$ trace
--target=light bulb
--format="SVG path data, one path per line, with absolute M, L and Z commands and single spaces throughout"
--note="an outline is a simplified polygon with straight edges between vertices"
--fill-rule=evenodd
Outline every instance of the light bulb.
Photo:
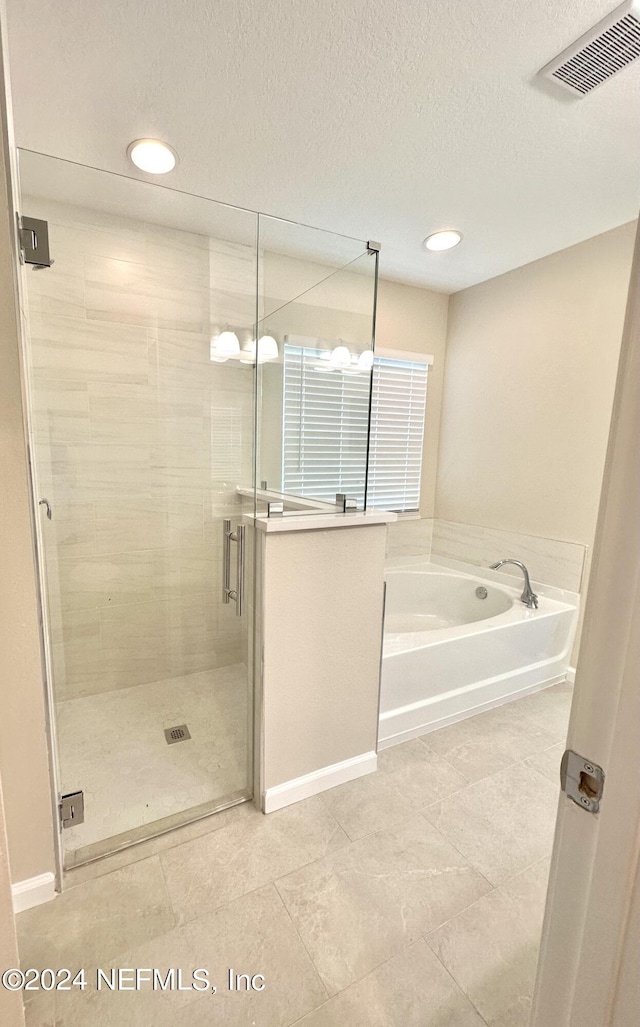
M 238 337 L 235 332 L 229 331 L 224 331 L 212 340 L 210 350 L 210 359 L 216 362 L 223 362 L 232 357 L 237 357 L 240 352 L 240 345 Z
M 373 350 L 366 350 L 361 352 L 358 358 L 357 365 L 359 370 L 364 371 L 370 371 L 373 366 L 374 358 Z
M 138 139 L 128 145 L 127 154 L 132 163 L 141 170 L 153 174 L 164 174 L 170 172 L 177 164 L 177 154 L 169 145 L 155 139 Z
M 278 345 L 276 339 L 268 335 L 259 338 L 257 348 L 258 358 L 258 362 L 262 363 L 266 361 L 278 359 L 279 353 Z
M 329 360 L 329 363 L 332 368 L 339 369 L 349 368 L 351 361 L 351 355 L 349 350 L 346 346 L 342 345 L 334 348 L 331 353 Z
M 462 234 L 456 230 L 443 230 L 429 235 L 424 241 L 425 248 L 429 250 L 438 252 L 447 250 L 453 248 L 461 242 L 462 238 Z

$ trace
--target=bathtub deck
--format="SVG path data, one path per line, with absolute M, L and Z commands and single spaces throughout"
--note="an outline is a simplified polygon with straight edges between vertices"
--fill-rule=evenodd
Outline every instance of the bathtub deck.
M 111 992 L 31 993 L 27 1006 L 27 1024 L 104 1027 L 114 1023 L 144 1027 L 200 1027 L 214 1022 L 234 1026 L 253 1022 L 265 1027 L 365 1027 L 383 1023 L 392 1027 L 499 1027 L 526 1027 L 530 1010 L 559 787 L 559 766 L 567 725 L 572 688 L 564 683 L 381 752 L 377 772 L 264 817 L 247 804 L 72 873 L 67 890 L 55 901 L 18 915 L 22 967 L 93 966 L 207 968 L 220 987 L 215 997 L 199 992 Z M 265 974 L 265 991 L 229 994 L 224 986 L 229 965 L 239 972 Z

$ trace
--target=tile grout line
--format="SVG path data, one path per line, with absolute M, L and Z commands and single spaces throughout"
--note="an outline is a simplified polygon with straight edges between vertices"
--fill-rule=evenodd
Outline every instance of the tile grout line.
M 454 914 L 445 921 L 422 936 L 426 940 L 429 934 L 439 930 L 453 921 L 459 916 L 466 912 L 474 906 L 516 880 L 538 864 L 550 858 L 550 856 L 542 856 L 531 863 L 516 874 L 495 886 L 491 886 L 491 890 L 484 895 L 475 900 L 463 909 Z
M 249 895 L 254 894 L 264 888 L 275 886 L 279 896 L 281 898 L 277 885 L 277 881 L 281 880 L 285 877 L 297 872 L 325 858 L 327 853 L 322 854 L 324 855 L 317 856 L 277 877 L 273 877 L 252 888 L 248 891 L 239 894 L 211 910 L 203 915 L 202 920 L 206 917 L 215 915 L 218 911 L 227 907 L 232 903 Z M 198 842 L 201 838 L 218 833 L 219 832 L 206 832 L 205 834 L 186 841 L 180 844 L 188 845 L 192 842 Z M 177 926 L 183 926 L 199 919 L 199 914 L 196 914 L 195 916 L 181 922 Z M 162 852 L 157 854 L 162 864 L 163 861 L 162 857 L 166 853 Z M 349 839 L 348 843 L 338 846 L 338 849 L 344 848 L 347 844 L 351 843 Z M 343 830 L 340 825 L 336 821 L 336 826 L 341 830 Z M 179 847 L 173 846 L 172 849 L 167 849 L 166 852 L 173 851 L 171 850 Z M 219 831 L 225 831 L 224 827 L 219 829 Z M 230 827 L 235 826 L 233 823 L 227 826 Z
M 486 882 L 489 887 L 489 893 L 495 890 L 498 886 L 494 885 L 480 870 L 458 847 L 446 834 L 429 821 L 424 814 L 424 809 L 417 812 L 432 830 L 436 831 L 465 862 Z M 470 905 L 479 900 L 474 900 Z M 465 909 L 470 907 L 466 906 Z M 463 910 L 458 911 L 462 912 Z
M 160 868 L 165 891 L 173 917 L 174 923 L 172 930 L 180 927 L 175 907 L 169 886 L 163 861 L 161 857 L 162 853 L 156 853 Z
M 527 756 L 522 759 L 517 759 L 494 772 L 483 776 L 472 781 L 468 781 L 468 785 L 471 785 L 487 779 L 504 770 L 506 770 L 520 763 L 524 762 L 524 760 L 532 758 L 540 752 L 545 752 L 552 748 L 556 745 L 561 743 L 562 739 L 557 739 L 549 745 L 536 750 L 532 752 Z M 435 755 L 446 762 L 450 767 L 458 772 L 461 776 L 465 776 L 448 758 L 450 754 L 470 743 L 463 742 L 456 746 L 447 753 L 445 754 L 438 753 L 435 749 L 430 746 L 427 740 L 429 735 L 437 732 L 427 732 L 423 735 L 414 736 L 427 748 Z M 461 721 L 454 723 L 464 723 L 465 720 L 472 721 L 477 717 L 481 717 L 487 715 L 505 707 L 512 705 L 516 705 L 518 701 L 523 701 L 521 700 L 516 700 L 515 703 L 505 703 L 492 709 L 476 715 L 465 718 Z M 455 725 L 447 725 L 443 728 L 437 730 L 445 730 L 449 727 Z M 531 720 L 530 723 L 532 727 L 536 726 Z M 522 698 L 524 699 L 532 697 L 529 695 Z M 535 696 L 540 693 L 532 693 L 531 695 Z M 405 742 L 399 743 L 401 746 Z M 562 684 L 566 682 L 561 682 L 558 684 Z M 546 690 L 540 690 L 541 693 Z M 459 792 L 464 789 L 458 789 Z M 526 719 L 526 713 L 524 715 Z M 409 741 L 410 739 L 404 740 Z
M 297 1023 L 309 1013 L 321 1008 L 329 1001 L 331 997 L 328 992 L 327 988 L 318 968 L 301 935 L 282 896 L 278 887 L 277 880 L 274 880 L 271 884 L 291 924 L 295 934 L 306 954 L 320 984 L 327 998 L 318 1005 L 307 1011 L 299 1018 L 295 1022 Z
M 426 818 L 423 818 L 426 824 L 440 834 L 459 855 L 462 860 L 488 885 L 488 890 L 485 894 L 468 905 L 457 911 L 457 913 L 452 917 L 431 929 L 434 931 L 437 930 L 456 916 L 464 912 L 477 902 L 496 891 L 498 886 L 494 886 L 457 848 L 454 844 L 447 839 L 441 832 L 427 821 Z M 388 956 L 365 973 L 360 977 L 356 978 L 343 988 L 334 994 L 328 997 L 328 1001 L 347 990 L 351 986 L 363 980 L 382 966 L 415 944 L 420 940 L 424 940 L 426 944 L 426 935 L 421 935 L 412 941 L 402 945 L 399 949 L 390 956 Z M 278 883 L 290 874 L 285 874 L 273 881 L 283 903 L 292 920 L 291 916 L 278 887 Z M 375 831 L 361 839 L 350 841 L 350 844 L 356 844 L 363 839 L 372 837 L 381 831 L 386 830 L 385 828 L 381 828 L 379 831 Z M 318 862 L 326 857 L 323 856 L 304 865 L 309 867 L 313 862 Z M 315 966 L 315 962 L 309 952 L 309 956 L 319 976 L 320 976 L 319 972 Z M 307 952 L 309 951 L 301 937 L 301 940 Z M 418 816 L 422 816 L 421 811 L 417 811 Z M 293 923 L 297 933 L 299 934 L 294 921 Z M 295 1024 L 301 1021 L 297 1021 L 290 1027 L 295 1027 Z M 297 873 L 296 869 L 290 873 Z M 303 869 L 302 867 L 297 869 Z
M 480 778 L 467 782 L 464 786 L 426 806 L 420 807 L 419 812 L 423 812 L 442 802 L 445 802 L 454 795 L 458 795 L 470 788 L 480 784 L 485 783 L 514 768 L 520 766 L 535 770 L 536 768 L 527 767 L 526 761 L 533 758 L 541 753 L 547 752 L 562 742 L 560 741 L 555 741 L 545 748 L 532 753 L 522 759 L 516 760 L 510 764 Z M 458 769 L 444 756 L 440 757 L 454 770 Z M 544 773 L 542 776 L 549 780 Z
M 470 909 L 475 905 L 480 903 L 484 899 L 503 888 L 505 884 L 509 884 L 527 872 L 533 867 L 551 857 L 545 856 L 534 861 L 520 872 L 494 888 L 484 896 L 472 903 L 463 910 L 455 914 L 442 924 L 422 936 L 429 949 L 438 960 L 460 990 L 461 990 L 478 1014 L 483 1023 L 488 1023 L 462 985 L 447 967 L 439 955 L 430 944 L 428 940 L 428 936 L 450 923 L 463 913 Z
M 422 937 L 429 950 L 441 965 L 456 988 L 465 998 L 476 1013 L 483 1024 L 488 1025 L 487 1021 L 462 985 L 444 963 L 437 952 L 429 945 L 426 935 Z
M 429 946 L 425 935 L 422 935 L 402 946 L 392 954 L 373 967 L 360 977 L 356 978 L 343 988 L 328 997 L 327 1001 L 309 1012 L 316 1012 L 328 1005 L 332 1000 L 337 998 L 354 986 L 361 983 L 381 968 L 421 942 L 425 943 L 429 952 L 438 960 L 453 983 L 456 990 L 461 993 L 477 1013 L 484 1025 L 486 1021 L 459 983 Z M 295 1027 L 302 1022 L 309 1013 L 306 1013 L 301 1017 L 286 1027 Z

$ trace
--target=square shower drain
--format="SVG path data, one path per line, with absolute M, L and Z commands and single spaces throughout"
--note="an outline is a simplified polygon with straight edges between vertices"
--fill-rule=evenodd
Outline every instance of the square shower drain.
M 186 724 L 175 726 L 164 730 L 165 737 L 167 744 L 171 744 L 192 738 Z

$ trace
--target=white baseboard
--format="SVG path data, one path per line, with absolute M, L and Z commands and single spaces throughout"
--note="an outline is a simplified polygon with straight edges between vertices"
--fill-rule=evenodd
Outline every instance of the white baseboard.
M 576 668 L 569 666 L 567 670 L 566 676 L 566 680 L 571 683 L 575 683 L 576 675 Z
M 371 751 L 291 780 L 266 790 L 264 798 L 264 810 L 267 814 L 336 786 L 373 772 L 377 769 L 377 754 Z
M 55 877 L 53 873 L 49 872 L 12 884 L 13 909 L 16 914 L 54 899 L 56 895 L 55 886 Z

